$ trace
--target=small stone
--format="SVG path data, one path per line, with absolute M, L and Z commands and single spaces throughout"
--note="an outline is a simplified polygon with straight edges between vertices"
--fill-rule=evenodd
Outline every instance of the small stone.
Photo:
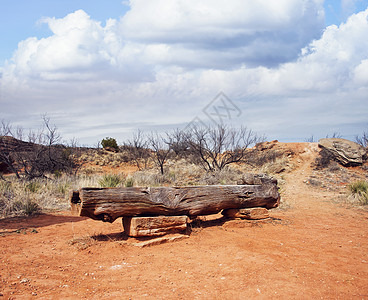
M 30 279 L 26 278 L 24 278 L 19 282 L 22 284 L 30 282 Z
M 187 235 L 177 234 L 175 235 L 171 235 L 160 237 L 155 238 L 150 240 L 138 242 L 133 244 L 133 245 L 141 248 L 150 246 L 159 245 L 164 243 L 177 241 L 188 238 L 190 237 Z

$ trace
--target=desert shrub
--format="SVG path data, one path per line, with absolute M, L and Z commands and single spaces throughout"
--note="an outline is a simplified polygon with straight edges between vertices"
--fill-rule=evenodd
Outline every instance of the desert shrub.
M 116 187 L 120 185 L 124 180 L 122 177 L 116 174 L 105 174 L 99 181 L 99 183 L 101 187 Z
M 314 168 L 318 170 L 324 169 L 329 167 L 330 165 L 334 160 L 333 156 L 327 151 L 328 150 L 323 149 L 319 152 L 319 155 L 315 160 L 313 164 Z
M 147 137 L 142 131 L 139 130 L 133 133 L 133 138 L 124 143 L 121 150 L 125 153 L 126 157 L 130 162 L 134 162 L 139 170 L 147 169 L 150 164 L 151 158 L 151 154 L 152 154 L 150 149 L 148 149 L 149 145 Z
M 10 182 L 0 182 L 0 217 L 12 216 L 21 215 L 25 215 L 29 216 L 40 211 L 40 207 L 33 197 L 30 196 L 30 191 L 26 190 L 26 186 L 22 185 L 18 181 L 14 183 Z
M 32 193 L 37 193 L 38 191 L 41 187 L 40 183 L 36 181 L 32 181 L 28 183 L 25 186 L 25 190 L 28 191 Z
M 355 196 L 362 205 L 368 205 L 368 182 L 366 181 L 360 180 L 362 181 L 357 181 L 350 184 L 348 187 L 353 196 Z
M 354 194 L 363 192 L 366 193 L 368 192 L 368 182 L 366 181 L 357 181 L 349 185 L 349 188 L 352 193 L 354 193 Z
M 29 216 L 38 212 L 41 210 L 40 206 L 33 200 L 27 197 L 23 199 L 20 199 L 12 203 L 11 211 L 17 214 L 18 215 L 25 215 Z
M 144 171 L 138 171 L 133 174 L 131 178 L 132 182 L 136 184 L 136 186 L 161 186 L 164 182 L 164 176 L 161 175 L 154 171 L 142 170 Z
M 328 171 L 331 172 L 336 172 L 341 170 L 341 166 L 335 161 L 331 161 L 328 167 Z
M 368 147 L 368 132 L 362 132 L 364 133 L 360 136 L 356 136 L 356 142 L 362 146 L 366 148 Z
M 119 150 L 119 148 L 115 139 L 110 137 L 107 137 L 101 141 L 101 144 L 104 149 L 109 148 L 107 147 L 112 148 L 116 150 Z
M 18 179 L 25 178 L 29 180 L 37 178 L 45 178 L 46 175 L 57 171 L 71 173 L 81 167 L 77 162 L 78 151 L 76 147 L 71 147 L 61 144 L 61 137 L 56 127 L 50 124 L 50 120 L 47 116 L 43 116 L 43 126 L 37 131 L 30 130 L 26 135 L 22 127 L 18 127 L 15 131 L 9 123 L 2 121 L 0 125 L 0 162 L 5 165 L 7 170 L 14 174 Z
M 188 127 L 185 133 L 185 140 L 190 149 L 194 163 L 198 164 L 207 171 L 223 170 L 226 166 L 238 163 L 244 160 L 249 152 L 247 149 L 250 145 L 264 141 L 264 137 L 259 136 L 251 130 L 243 126 L 239 128 L 229 127 L 225 125 L 209 126 L 210 127 L 192 124 L 192 126 Z
M 311 143 L 316 142 L 315 137 L 314 139 L 314 135 L 312 135 L 309 137 L 304 139 L 305 142 Z
M 237 183 L 237 181 L 241 179 L 243 173 L 239 170 L 227 166 L 226 168 L 212 172 L 204 173 L 199 180 L 195 183 L 193 184 L 202 185 L 232 185 Z
M 55 178 L 61 178 L 63 174 L 63 172 L 59 170 L 55 170 L 54 173 L 53 172 Z
M 309 178 L 307 182 L 312 186 L 316 187 L 320 187 L 322 184 L 322 182 L 318 180 L 313 178 Z
M 101 177 L 96 175 L 92 176 L 80 175 L 68 176 L 64 174 L 62 177 L 53 180 L 45 179 L 35 179 L 31 181 L 19 180 L 14 176 L 7 177 L 6 180 L 0 180 L 0 218 L 8 217 L 29 215 L 44 210 L 65 210 L 69 208 L 69 194 L 71 190 L 75 190 L 84 187 L 99 187 L 99 181 Z M 123 180 L 124 176 L 120 174 L 120 178 Z
M 132 177 L 130 177 L 126 179 L 125 183 L 125 187 L 133 187 L 134 185 L 134 181 Z
M 255 149 L 254 150 L 250 150 L 247 154 L 244 160 L 244 162 L 252 166 L 253 167 L 261 167 L 265 165 L 266 164 L 275 162 L 276 160 L 284 155 L 281 151 L 272 150 L 266 151 L 259 151 Z
M 62 182 L 57 185 L 57 192 L 62 195 L 65 196 L 70 192 L 71 188 L 69 183 L 67 182 Z
M 366 164 L 362 165 L 361 167 L 364 171 L 368 171 L 368 165 Z
M 327 133 L 326 138 L 342 138 L 342 137 L 341 133 L 337 132 L 333 132 L 332 134 L 328 134 Z

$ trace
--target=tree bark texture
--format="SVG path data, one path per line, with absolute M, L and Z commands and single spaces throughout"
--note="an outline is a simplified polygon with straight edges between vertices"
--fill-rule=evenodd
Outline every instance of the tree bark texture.
M 280 199 L 277 184 L 271 181 L 266 183 L 255 185 L 234 185 L 200 186 L 166 187 L 144 187 L 112 188 L 83 188 L 78 191 L 73 191 L 71 199 L 72 205 L 80 205 L 80 216 L 86 216 L 96 220 L 101 220 L 107 222 L 112 222 L 120 217 L 147 216 L 157 216 L 161 215 L 170 216 L 180 216 L 185 215 L 192 217 L 219 213 L 222 209 L 235 209 L 257 207 L 273 208 L 278 206 Z

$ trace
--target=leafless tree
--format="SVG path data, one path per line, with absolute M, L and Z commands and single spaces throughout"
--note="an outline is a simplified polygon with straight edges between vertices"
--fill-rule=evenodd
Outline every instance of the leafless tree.
M 16 165 L 16 163 L 13 151 L 17 151 L 19 146 L 20 145 L 10 145 L 11 142 L 9 138 L 13 135 L 12 132 L 12 127 L 9 122 L 2 120 L 0 130 L 0 162 L 5 165 L 9 170 L 15 174 L 18 179 L 20 179 L 20 177 L 18 169 Z M 13 149 L 15 150 L 11 150 L 11 148 Z
M 233 163 L 237 163 L 243 160 L 246 154 L 246 150 L 249 146 L 258 142 L 263 141 L 264 138 L 259 136 L 251 130 L 250 130 L 245 127 L 238 128 L 229 127 L 225 125 L 221 125 L 209 127 L 193 125 L 186 131 L 186 140 L 197 160 L 203 167 L 205 169 L 209 171 L 221 170 L 226 166 Z
M 170 148 L 170 144 L 161 136 L 156 132 L 153 132 L 149 137 L 148 142 L 149 140 L 149 145 L 153 152 L 153 159 L 160 169 L 161 174 L 164 175 L 164 165 L 168 158 L 171 150 Z
M 305 139 L 304 141 L 310 143 L 316 142 L 314 135 L 311 135 L 311 136 Z
M 129 160 L 134 161 L 136 165 L 139 170 L 145 169 L 148 167 L 148 163 L 150 159 L 150 152 L 148 148 L 148 140 L 147 138 L 141 130 L 137 130 L 137 131 L 133 133 L 133 135 L 132 139 L 127 141 L 123 146 L 123 150 L 125 150 L 128 154 Z
M 63 143 L 66 145 L 66 149 L 64 151 L 64 156 L 70 164 L 69 166 L 69 170 L 73 172 L 75 176 L 81 168 L 85 163 L 85 161 L 82 161 L 80 158 L 83 153 L 86 149 L 85 147 L 81 147 L 77 139 L 76 138 L 72 138 L 67 142 Z
M 27 141 L 25 141 L 24 129 L 18 127 L 13 131 L 11 126 L 3 120 L 0 132 L 1 138 L 0 145 L 1 149 L 0 154 L 0 161 L 6 164 L 9 169 L 20 179 L 21 175 L 28 179 L 32 179 L 38 177 L 45 177 L 47 173 L 53 173 L 57 171 L 65 171 L 70 172 L 75 166 L 71 155 L 71 151 L 65 146 L 60 144 L 61 137 L 57 130 L 56 126 L 51 126 L 49 118 L 43 116 L 43 127 L 36 131 L 29 130 L 27 137 Z
M 165 142 L 175 154 L 178 157 L 188 157 L 190 154 L 190 146 L 186 137 L 186 132 L 177 128 L 174 131 L 166 133 L 166 138 Z
M 368 147 L 368 132 L 363 132 L 363 133 L 360 137 L 358 134 L 355 138 L 356 142 L 366 148 Z

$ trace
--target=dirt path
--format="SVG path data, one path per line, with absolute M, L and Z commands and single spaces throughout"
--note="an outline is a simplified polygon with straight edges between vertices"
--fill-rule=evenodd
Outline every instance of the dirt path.
M 0 221 L 0 293 L 4 299 L 99 299 L 103 297 L 129 299 L 323 299 L 368 299 L 368 211 L 359 209 L 344 207 L 333 202 L 335 194 L 311 188 L 303 182 L 310 172 L 310 163 L 313 158 L 313 149 L 309 149 L 293 172 L 284 175 L 286 183 L 282 190 L 284 202 L 291 207 L 287 209 L 277 209 L 271 212 L 273 219 L 259 222 L 251 222 L 236 220 L 223 223 L 214 221 L 203 222 L 201 228 L 194 228 L 190 238 L 173 243 L 144 248 L 139 248 L 129 245 L 121 233 L 121 219 L 109 224 L 72 216 L 68 212 L 38 216 L 33 218 Z

